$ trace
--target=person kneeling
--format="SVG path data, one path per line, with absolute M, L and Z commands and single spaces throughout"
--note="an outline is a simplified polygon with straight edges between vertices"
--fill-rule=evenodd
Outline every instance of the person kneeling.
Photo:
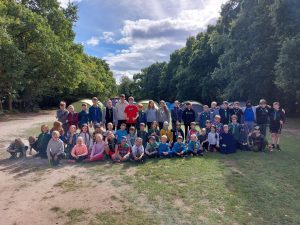
M 86 162 L 92 162 L 100 160 L 103 160 L 104 156 L 105 147 L 107 146 L 107 142 L 106 144 L 104 140 L 103 142 L 103 136 L 100 134 L 96 134 L 95 137 L 95 143 L 93 144 L 91 153 L 85 161 Z
M 268 143 L 263 134 L 261 134 L 260 129 L 257 125 L 254 129 L 254 130 L 249 138 L 249 141 L 250 149 L 255 152 L 264 151 Z M 270 148 L 270 151 L 272 151 L 272 148 Z
M 124 162 L 128 160 L 130 155 L 131 149 L 128 143 L 127 142 L 127 137 L 125 136 L 123 136 L 121 140 L 121 143 L 117 145 L 116 153 L 112 157 L 115 162 Z
M 220 153 L 226 154 L 235 153 L 236 151 L 236 141 L 231 133 L 229 133 L 229 126 L 225 124 L 223 128 L 224 132 L 220 134 Z
M 167 144 L 168 137 L 166 135 L 162 135 L 161 140 L 161 142 L 158 147 L 159 155 L 160 158 L 168 158 L 172 157 L 172 153 L 170 149 L 168 142 Z
M 19 152 L 19 156 L 17 157 L 21 158 L 26 157 L 26 148 L 24 144 L 20 138 L 15 139 L 13 142 L 11 142 L 8 148 L 7 149 L 7 153 L 8 151 L 11 155 L 10 159 L 16 159 Z
M 144 161 L 144 151 L 143 142 L 142 138 L 137 138 L 135 142 L 135 144 L 132 148 L 131 156 L 131 160 L 138 163 L 141 162 L 143 163 Z
M 81 162 L 85 160 L 87 158 L 88 152 L 87 146 L 84 144 L 83 139 L 82 137 L 78 137 L 77 140 L 76 144 L 73 148 L 71 152 L 71 156 L 69 157 L 72 159 L 68 161 L 72 163 L 78 162 Z
M 47 155 L 50 165 L 56 166 L 57 165 L 58 165 L 61 159 L 65 158 L 64 148 L 64 144 L 62 140 L 60 138 L 59 140 L 60 133 L 57 131 L 53 131 L 52 133 L 52 137 L 48 143 L 47 148 Z
M 199 143 L 197 140 L 197 136 L 196 134 L 192 134 L 190 137 L 190 142 L 189 140 L 187 154 L 191 156 L 198 155 L 203 156 L 203 155 L 200 144 Z
M 183 142 L 182 144 L 183 137 L 182 136 L 178 136 L 177 141 L 174 145 L 172 149 L 173 155 L 179 157 L 183 157 L 186 153 L 186 146 Z

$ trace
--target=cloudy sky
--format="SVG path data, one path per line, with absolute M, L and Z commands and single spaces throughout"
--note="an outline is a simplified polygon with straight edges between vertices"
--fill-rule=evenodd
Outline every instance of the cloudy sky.
M 170 53 L 179 48 L 183 47 L 188 36 L 194 35 L 205 30 L 208 24 L 214 24 L 219 15 L 222 3 L 226 2 L 226 0 L 152 0 L 148 1 L 142 0 L 74 0 L 79 6 L 79 19 L 74 29 L 76 33 L 76 42 L 82 43 L 86 52 L 91 55 L 103 58 L 108 62 L 117 80 L 123 75 L 127 75 L 130 77 L 141 69 L 157 61 L 159 62 L 169 60 Z M 64 8 L 69 0 L 59 0 Z

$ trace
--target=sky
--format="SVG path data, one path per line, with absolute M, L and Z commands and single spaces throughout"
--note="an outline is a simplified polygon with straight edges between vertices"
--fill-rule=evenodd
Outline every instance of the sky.
M 73 28 L 76 33 L 75 41 L 82 44 L 86 53 L 93 56 L 100 57 L 107 61 L 117 81 L 124 75 L 131 77 L 142 69 L 156 62 L 168 61 L 170 54 L 175 50 L 184 46 L 187 38 L 201 32 L 206 30 L 207 25 L 215 24 L 219 15 L 222 3 L 226 3 L 226 0 L 151 0 L 147 1 L 143 0 L 70 0 L 79 5 L 79 19 Z M 62 7 L 66 7 L 69 0 L 59 0 Z

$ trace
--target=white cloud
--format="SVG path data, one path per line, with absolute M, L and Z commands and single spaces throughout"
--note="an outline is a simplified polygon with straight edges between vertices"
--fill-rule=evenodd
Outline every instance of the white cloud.
M 58 0 L 59 4 L 60 2 L 61 7 L 66 8 L 68 6 L 69 2 L 71 2 L 78 3 L 82 1 L 83 0 Z
M 100 39 L 96 37 L 92 37 L 86 41 L 86 44 L 92 46 L 97 46 L 98 45 L 100 40 L 98 40 Z

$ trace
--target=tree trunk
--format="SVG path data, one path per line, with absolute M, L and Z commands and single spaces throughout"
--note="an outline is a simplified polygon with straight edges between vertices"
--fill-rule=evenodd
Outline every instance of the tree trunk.
M 3 112 L 3 106 L 2 101 L 0 96 L 0 113 Z
M 13 101 L 13 97 L 11 93 L 9 93 L 8 98 L 8 105 L 9 111 L 12 111 L 13 109 L 13 104 L 12 106 Z

